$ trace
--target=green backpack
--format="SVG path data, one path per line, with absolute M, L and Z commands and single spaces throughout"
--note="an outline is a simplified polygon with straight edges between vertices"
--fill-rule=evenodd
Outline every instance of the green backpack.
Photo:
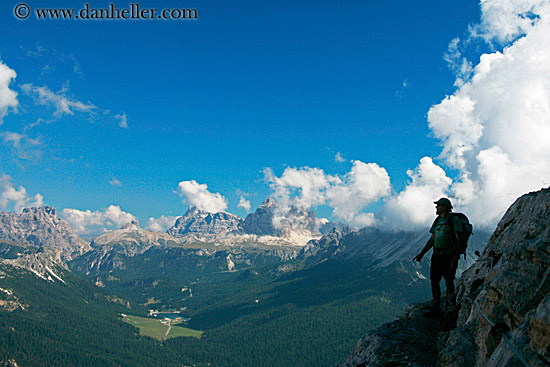
M 449 221 L 451 224 L 455 216 L 460 220 L 462 224 L 463 230 L 460 243 L 457 245 L 459 254 L 464 254 L 464 257 L 466 257 L 466 250 L 468 245 L 468 241 L 473 232 L 473 227 L 468 218 L 465 214 L 461 213 L 455 213 L 451 212 L 449 217 Z M 454 232 L 453 226 L 451 225 L 451 229 L 452 227 Z

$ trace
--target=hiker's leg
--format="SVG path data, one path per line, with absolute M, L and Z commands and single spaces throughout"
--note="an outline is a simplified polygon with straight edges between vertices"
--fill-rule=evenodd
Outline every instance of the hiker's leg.
M 445 268 L 444 275 L 446 287 L 446 293 L 448 296 L 454 293 L 455 289 L 454 282 L 457 262 L 453 261 L 455 256 L 451 255 L 446 259 L 445 264 Z
M 431 286 L 433 299 L 434 307 L 439 307 L 440 303 L 441 295 L 440 285 L 439 283 L 441 282 L 434 280 L 436 279 L 432 279 L 431 282 Z
M 446 287 L 446 291 L 447 295 L 450 295 L 454 293 L 455 289 L 454 285 L 454 281 L 451 277 L 450 279 L 446 277 L 445 279 Z

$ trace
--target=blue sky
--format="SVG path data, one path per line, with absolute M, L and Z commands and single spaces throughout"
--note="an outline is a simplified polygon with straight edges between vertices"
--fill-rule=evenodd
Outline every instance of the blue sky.
M 444 146 L 454 141 L 436 117 L 429 121 L 428 112 L 449 96 L 459 93 L 483 54 L 495 54 L 516 43 L 531 30 L 524 27 L 512 32 L 491 28 L 491 8 L 482 9 L 475 1 L 400 1 L 389 4 L 381 1 L 318 2 L 198 1 L 140 1 L 141 8 L 197 8 L 198 20 L 39 20 L 33 12 L 38 8 L 82 8 L 86 2 L 29 0 L 31 15 L 25 20 L 15 19 L 14 10 L 19 1 L 4 1 L 0 6 L 0 61 L 18 75 L 3 83 L 16 95 L 17 105 L 5 104 L 0 134 L 0 167 L 5 195 L 2 210 L 12 210 L 23 196 L 29 206 L 38 193 L 44 203 L 56 208 L 96 212 L 106 227 L 135 215 L 143 224 L 150 218 L 182 216 L 189 204 L 221 199 L 217 207 L 244 217 L 267 197 L 275 195 L 282 201 L 293 197 L 323 216 L 367 225 L 373 220 L 359 220 L 362 214 L 380 211 L 415 181 L 428 176 L 419 162 L 426 156 L 445 171 L 447 187 L 438 186 L 431 196 L 448 193 L 469 204 L 451 185 L 464 183 L 465 166 L 455 162 Z M 349 201 L 334 198 L 343 187 L 358 187 L 353 171 L 361 162 L 382 168 L 391 180 L 369 194 L 363 188 L 348 190 Z M 293 168 L 301 179 L 318 169 L 327 182 L 316 187 L 309 201 L 305 199 L 306 186 L 285 176 Z M 546 165 L 528 185 L 514 185 L 513 195 L 547 183 Z M 362 195 L 361 208 L 353 208 L 350 215 L 335 216 L 333 211 L 344 212 L 355 194 Z M 109 221 L 99 215 L 112 205 L 119 207 L 118 219 Z M 91 8 L 108 7 L 108 1 L 90 1 Z M 128 2 L 112 1 L 119 9 L 128 8 Z M 185 191 L 178 183 L 196 181 Z M 459 71 L 462 60 L 471 66 Z M 480 36 L 471 31 L 481 24 Z M 458 48 L 452 49 L 452 42 L 459 39 Z M 484 152 L 494 144 L 478 148 Z M 328 186 L 340 188 L 329 192 Z M 481 176 L 477 171 L 469 178 Z

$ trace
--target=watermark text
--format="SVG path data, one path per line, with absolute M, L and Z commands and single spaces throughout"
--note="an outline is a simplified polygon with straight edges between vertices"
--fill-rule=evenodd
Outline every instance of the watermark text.
M 131 3 L 128 7 L 122 8 L 118 8 L 115 3 L 111 3 L 105 7 L 93 7 L 89 3 L 85 3 L 80 9 L 72 8 L 32 8 L 25 3 L 20 3 L 14 7 L 14 16 L 22 21 L 32 16 L 39 20 L 197 20 L 199 17 L 199 11 L 194 8 L 168 8 L 162 9 L 142 7 L 139 3 Z

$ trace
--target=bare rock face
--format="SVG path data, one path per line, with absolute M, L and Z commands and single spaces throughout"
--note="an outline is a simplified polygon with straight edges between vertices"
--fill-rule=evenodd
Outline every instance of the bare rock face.
M 422 316 L 432 302 L 428 302 L 408 309 L 400 318 L 368 333 L 360 339 L 355 348 L 347 360 L 337 366 L 340 367 L 355 367 L 364 366 L 375 367 L 398 366 L 425 367 L 435 365 L 437 358 L 437 338 L 439 330 L 439 322 L 434 319 L 428 319 Z
M 517 200 L 509 209 L 498 225 L 480 259 L 462 275 L 457 288 L 457 303 L 459 310 L 455 328 L 449 333 L 439 356 L 439 365 L 456 366 L 470 365 L 475 366 L 519 366 L 520 357 L 512 350 L 517 349 L 519 355 L 531 366 L 541 366 L 550 364 L 550 229 L 550 188 L 541 191 L 525 195 Z M 505 339 L 510 340 L 513 347 Z
M 421 312 L 429 303 L 414 307 L 397 320 L 369 333 L 361 339 L 352 354 L 339 366 L 434 366 L 437 358 L 437 366 L 453 367 L 474 366 L 495 367 L 530 366 L 550 366 L 550 188 L 522 196 L 510 207 L 496 228 L 480 258 L 463 273 L 457 284 L 456 303 L 448 302 L 443 304 L 444 315 L 437 326 L 438 335 L 433 333 L 433 320 L 423 317 Z M 414 340 L 417 349 L 410 347 L 410 340 Z M 437 345 L 437 349 L 429 350 L 424 347 Z M 403 350 L 407 353 L 396 353 Z
M 154 245 L 178 245 L 178 239 L 168 234 L 151 231 L 142 229 L 137 221 L 132 221 L 122 226 L 119 230 L 110 231 L 101 236 L 96 238 L 92 241 L 91 246 L 94 250 L 101 249 L 108 252 L 113 246 L 117 246 L 125 256 L 133 256 L 139 253 L 142 253 Z
M 74 265 L 78 270 L 88 273 L 93 270 L 116 269 L 124 269 L 125 265 L 121 257 L 131 257 L 142 254 L 154 246 L 172 246 L 180 244 L 179 239 L 165 233 L 161 233 L 142 229 L 137 221 L 131 221 L 117 230 L 110 231 L 94 239 L 91 244 L 92 250 L 85 254 L 77 261 L 78 265 Z
M 89 244 L 74 233 L 69 224 L 62 219 L 58 217 L 56 209 L 51 207 L 42 207 L 38 208 L 25 208 L 20 215 L 12 212 L 0 212 L 0 239 L 34 246 L 45 252 L 56 261 L 61 262 L 66 262 L 82 254 L 90 249 Z
M 256 210 L 255 213 L 249 213 L 242 224 L 242 229 L 245 233 L 259 235 L 266 235 L 277 236 L 279 235 L 278 231 L 274 228 L 273 221 L 275 213 L 276 204 L 274 200 L 268 197 Z
M 242 222 L 241 218 L 235 215 L 226 212 L 210 213 L 199 209 L 195 207 L 190 207 L 184 216 L 180 217 L 173 226 L 166 232 L 170 235 L 176 237 L 183 237 L 190 234 L 221 235 L 225 235 L 238 230 Z

